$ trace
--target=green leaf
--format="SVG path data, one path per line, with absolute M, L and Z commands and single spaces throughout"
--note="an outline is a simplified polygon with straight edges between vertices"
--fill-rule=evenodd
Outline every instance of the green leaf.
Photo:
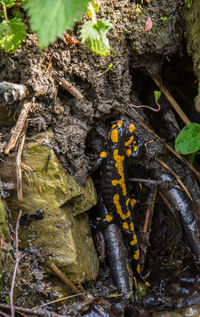
M 107 20 L 103 18 L 103 19 L 99 20 L 96 24 L 93 24 L 92 21 L 88 21 L 84 23 L 81 29 L 81 34 L 80 36 L 82 40 L 82 42 L 86 44 L 90 50 L 91 50 L 98 55 L 105 56 L 109 55 L 110 51 L 110 46 L 109 41 L 107 37 L 107 33 L 109 29 L 110 29 L 112 25 L 109 20 Z
M 36 31 L 39 41 L 40 47 L 43 48 L 47 46 L 55 41 L 57 37 L 63 35 L 66 29 L 72 28 L 75 21 L 80 19 L 82 14 L 87 11 L 88 0 L 29 0 L 23 5 L 27 9 L 30 16 L 30 24 L 32 30 Z
M 24 39 L 25 41 L 26 35 L 26 30 L 27 26 L 18 18 L 14 18 L 9 21 L 5 21 L 5 20 L 1 23 L 0 24 L 0 49 L 3 49 L 6 53 L 9 52 L 14 52 L 19 46 Z
M 192 123 L 190 124 L 189 124 L 182 129 L 176 139 L 175 144 L 175 150 L 180 153 L 183 154 L 189 154 L 194 153 L 200 150 L 200 124 L 196 123 Z
M 16 0 L 1 0 L 0 2 L 5 4 L 7 8 L 10 8 L 15 4 Z
M 154 91 L 154 97 L 157 102 L 160 98 L 161 94 L 161 92 L 160 91 Z

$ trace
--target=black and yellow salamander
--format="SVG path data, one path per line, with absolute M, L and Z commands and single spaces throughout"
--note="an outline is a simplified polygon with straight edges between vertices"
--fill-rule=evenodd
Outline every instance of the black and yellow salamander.
M 105 150 L 100 153 L 99 157 L 89 168 L 90 172 L 96 171 L 101 164 L 102 166 L 102 172 L 100 190 L 100 194 L 101 204 L 103 202 L 105 218 L 97 218 L 97 223 L 101 226 L 114 222 L 118 224 L 126 234 L 132 253 L 133 270 L 136 278 L 140 281 L 144 282 L 149 287 L 149 283 L 144 281 L 140 272 L 140 265 L 139 261 L 140 257 L 140 252 L 138 245 L 137 237 L 134 229 L 134 225 L 132 220 L 131 211 L 136 201 L 128 196 L 127 187 L 126 157 L 136 157 L 138 154 L 140 146 L 136 141 L 134 137 L 135 126 L 123 120 L 120 120 L 113 124 L 107 138 Z

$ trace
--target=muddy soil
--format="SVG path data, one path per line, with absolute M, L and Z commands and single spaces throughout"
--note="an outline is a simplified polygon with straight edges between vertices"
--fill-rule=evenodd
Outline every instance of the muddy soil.
M 152 78 L 161 78 L 176 100 L 180 102 L 189 118 L 198 122 L 200 115 L 194 110 L 193 99 L 197 93 L 197 88 L 192 70 L 192 61 L 186 51 L 186 40 L 184 36 L 187 10 L 183 0 L 163 0 L 161 4 L 160 0 L 142 1 L 113 1 L 108 0 L 101 5 L 98 17 L 108 18 L 114 24 L 109 34 L 109 38 L 112 48 L 110 56 L 100 57 L 89 51 L 85 45 L 80 43 L 71 45 L 60 39 L 56 43 L 41 51 L 38 48 L 36 36 L 32 33 L 28 34 L 26 41 L 16 53 L 12 55 L 1 53 L 0 67 L 0 81 L 5 81 L 27 85 L 29 92 L 28 99 L 32 101 L 32 105 L 28 120 L 28 126 L 27 135 L 30 136 L 50 128 L 54 135 L 52 143 L 57 156 L 65 169 L 83 186 L 88 175 L 87 166 L 89 160 L 95 159 L 104 145 L 111 123 L 126 115 L 134 122 L 139 131 L 139 137 L 145 142 L 151 143 L 151 139 L 127 111 L 134 105 L 147 104 L 155 108 L 153 92 L 158 89 L 153 82 Z M 128 310 L 131 316 L 147 316 L 150 311 L 166 309 L 171 310 L 178 307 L 200 304 L 196 284 L 199 278 L 193 257 L 180 242 L 182 234 L 180 227 L 159 198 L 156 202 L 156 207 L 153 223 L 150 245 L 145 264 L 145 273 L 149 274 L 153 282 L 154 292 L 142 299 L 137 297 L 137 312 L 132 308 Z M 148 155 L 143 153 L 130 173 L 130 177 L 146 178 L 158 175 L 162 171 L 154 161 L 158 155 L 169 160 L 179 175 L 185 173 L 176 158 L 172 161 L 162 143 L 154 142 L 148 149 Z M 169 128 L 171 123 L 165 116 L 170 106 L 163 96 L 161 102 L 163 107 L 159 113 L 148 110 L 138 109 L 138 113 L 149 123 L 160 136 L 173 146 L 174 139 L 179 130 L 178 126 Z M 2 143 L 8 141 L 10 131 L 21 108 L 22 103 L 17 102 L 3 109 L 3 115 L 10 119 L 0 127 Z M 136 209 L 136 227 L 139 232 L 144 221 L 143 212 L 144 197 L 148 187 L 143 186 L 142 192 L 139 185 L 130 186 L 132 191 L 137 197 L 138 205 Z M 64 78 L 82 94 L 83 98 L 73 95 L 62 86 L 57 78 Z M 105 281 L 105 276 L 109 275 L 106 270 L 97 281 L 97 288 L 100 294 L 107 294 Z M 145 26 L 149 16 L 153 24 L 151 31 L 145 32 Z M 77 23 L 71 33 L 78 38 L 81 23 Z M 118 304 L 114 303 L 112 309 L 114 315 Z M 120 304 L 119 313 L 124 310 L 124 304 Z M 52 56 L 52 64 L 48 69 L 48 63 Z M 177 117 L 178 122 L 183 126 L 181 120 Z M 92 283 L 93 291 L 96 283 Z M 83 22 L 88 18 L 83 16 Z M 111 63 L 112 67 L 106 71 Z

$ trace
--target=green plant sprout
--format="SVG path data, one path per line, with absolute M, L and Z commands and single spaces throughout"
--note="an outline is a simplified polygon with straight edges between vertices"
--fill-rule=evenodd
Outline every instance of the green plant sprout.
M 185 0 L 185 3 L 188 8 L 191 8 L 193 3 L 193 0 Z
M 101 74 L 104 74 L 110 70 L 113 66 L 113 63 L 111 63 L 107 66 L 109 67 Z
M 154 97 L 157 102 L 160 98 L 161 96 L 161 91 L 154 91 Z
M 11 52 L 15 52 L 16 50 L 25 39 L 26 37 L 26 30 L 27 26 L 22 21 L 20 17 L 15 17 L 9 20 L 8 16 L 7 9 L 13 7 L 16 1 L 14 0 L 1 0 L 0 3 L 3 9 L 3 19 L 0 24 L 0 49 L 4 50 L 6 53 Z
M 168 17 L 164 16 L 166 17 L 160 17 L 160 21 L 161 20 L 166 23 L 169 23 L 169 21 L 171 17 L 172 16 Z

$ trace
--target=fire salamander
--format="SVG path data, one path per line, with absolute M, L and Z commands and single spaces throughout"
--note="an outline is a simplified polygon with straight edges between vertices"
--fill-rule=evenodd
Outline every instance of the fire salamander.
M 149 283 L 144 281 L 140 272 L 140 265 L 139 261 L 140 255 L 140 251 L 138 247 L 137 237 L 135 233 L 133 221 L 132 222 L 131 210 L 136 202 L 136 201 L 128 196 L 127 187 L 126 157 L 137 157 L 141 143 L 139 146 L 134 138 L 135 125 L 129 124 L 125 121 L 120 120 L 113 124 L 109 133 L 105 151 L 101 152 L 99 157 L 89 169 L 92 172 L 98 169 L 98 168 L 102 163 L 102 172 L 100 190 L 100 198 L 106 211 L 105 218 L 97 218 L 97 223 L 101 226 L 114 222 L 120 225 L 122 229 L 126 232 L 127 237 L 131 250 L 133 259 L 133 269 L 135 276 L 138 280 L 143 282 L 149 287 Z

